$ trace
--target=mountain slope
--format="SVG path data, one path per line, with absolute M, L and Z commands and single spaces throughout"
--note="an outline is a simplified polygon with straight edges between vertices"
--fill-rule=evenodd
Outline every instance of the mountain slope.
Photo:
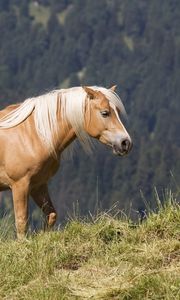
M 119 207 L 126 210 L 132 205 L 136 209 L 144 205 L 140 193 L 140 189 L 146 200 L 154 204 L 152 194 L 155 185 L 162 199 L 164 188 L 170 186 L 177 190 L 175 182 L 179 183 L 180 165 L 180 157 L 179 118 L 180 111 L 179 100 L 180 89 L 179 80 L 180 49 L 179 32 L 179 20 L 180 2 L 171 0 L 144 2 L 144 0 L 127 2 L 123 1 L 70 1 L 28 1 L 21 3 L 16 0 L 10 1 L 1 1 L 0 22 L 1 41 L 0 48 L 0 76 L 1 108 L 12 102 L 22 101 L 27 97 L 43 93 L 53 88 L 77 85 L 100 85 L 108 87 L 114 84 L 118 85 L 118 92 L 123 100 L 128 113 L 129 123 L 125 123 L 132 136 L 135 148 L 127 158 L 120 159 L 116 158 L 102 147 L 98 147 L 92 157 L 88 157 L 81 151 L 76 154 L 73 162 L 62 162 L 61 170 L 57 175 L 51 185 L 51 193 L 61 221 L 63 220 L 78 201 L 82 215 L 94 211 L 98 205 L 103 208 L 111 207 L 114 203 L 118 203 Z

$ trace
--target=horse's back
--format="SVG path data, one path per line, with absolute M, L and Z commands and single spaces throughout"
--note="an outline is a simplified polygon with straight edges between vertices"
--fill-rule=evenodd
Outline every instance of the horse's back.
M 5 116 L 12 111 L 18 108 L 20 104 L 13 104 L 11 105 L 10 105 L 1 110 L 0 111 L 0 119 Z
M 9 129 L 6 129 L 0 128 L 0 165 L 1 167 L 1 163 L 4 158 L 4 152 L 8 146 L 9 146 L 7 142 L 8 140 L 12 140 L 11 137 L 12 136 L 8 134 L 10 133 L 6 131 Z M 12 111 L 17 108 L 18 108 L 19 104 L 13 104 L 8 106 L 2 110 L 0 110 L 0 120 L 1 122 L 1 118 L 4 117 Z

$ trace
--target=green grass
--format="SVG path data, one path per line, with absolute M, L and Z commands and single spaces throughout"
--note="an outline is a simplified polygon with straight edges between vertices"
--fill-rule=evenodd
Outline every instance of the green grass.
M 151 213 L 147 221 L 142 224 L 135 226 L 130 222 L 113 218 L 104 214 L 91 221 L 75 220 L 70 221 L 62 230 L 46 233 L 35 234 L 20 242 L 4 235 L 3 232 L 5 225 L 1 227 L 2 237 L 0 245 L 0 299 L 24 300 L 35 299 L 102 299 L 106 300 L 117 299 L 129 300 L 144 299 L 180 299 L 180 208 L 178 204 L 167 203 L 165 207 L 160 207 L 159 214 Z

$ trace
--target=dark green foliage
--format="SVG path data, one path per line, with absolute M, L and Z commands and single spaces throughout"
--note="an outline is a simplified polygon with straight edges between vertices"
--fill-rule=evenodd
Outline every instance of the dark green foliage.
M 73 203 L 78 203 L 80 213 L 85 214 L 89 211 L 93 214 L 98 207 L 106 209 L 116 203 L 121 208 L 128 210 L 132 201 L 134 209 L 144 205 L 141 195 L 140 190 L 147 200 L 151 197 L 155 185 L 160 195 L 165 187 L 173 187 L 172 183 L 179 183 L 180 165 L 180 153 L 179 122 L 180 108 L 179 104 L 180 86 L 179 82 L 180 72 L 180 41 L 179 36 L 180 2 L 168 0 L 162 1 L 111 1 L 105 0 L 49 1 L 4 1 L 0 0 L 0 34 L 1 38 L 0 49 L 0 103 L 2 108 L 10 103 L 21 101 L 30 96 L 43 93 L 54 88 L 81 85 L 100 85 L 109 87 L 113 84 L 117 84 L 119 93 L 124 101 L 129 117 L 129 123 L 125 125 L 130 130 L 134 143 L 134 148 L 131 154 L 126 158 L 121 159 L 114 156 L 99 145 L 93 156 L 89 157 L 79 150 L 75 157 L 73 162 L 63 162 L 60 171 L 51 185 L 53 198 L 61 219 L 67 216 L 67 212 L 71 214 Z M 42 12 L 49 10 L 48 22 Z M 30 14 L 30 5 L 34 14 Z

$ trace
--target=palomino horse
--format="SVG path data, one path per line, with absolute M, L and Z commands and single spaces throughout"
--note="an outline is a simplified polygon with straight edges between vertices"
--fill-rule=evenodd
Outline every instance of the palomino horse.
M 59 167 L 60 157 L 64 149 L 77 137 L 86 149 L 91 147 L 90 137 L 96 138 L 101 142 L 109 146 L 113 149 L 113 153 L 121 156 L 126 154 L 130 151 L 132 144 L 131 139 L 120 119 L 119 114 L 125 112 L 123 105 L 119 97 L 114 91 L 114 87 L 108 89 L 101 87 L 94 86 L 90 87 L 77 87 L 66 89 L 55 90 L 42 96 L 26 99 L 23 103 L 9 106 L 0 112 L 0 191 L 12 189 L 17 235 L 18 239 L 24 237 L 26 232 L 28 217 L 28 197 L 31 195 L 35 202 L 42 210 L 46 217 L 47 226 L 51 227 L 56 222 L 56 212 L 49 196 L 47 182 L 55 174 Z

